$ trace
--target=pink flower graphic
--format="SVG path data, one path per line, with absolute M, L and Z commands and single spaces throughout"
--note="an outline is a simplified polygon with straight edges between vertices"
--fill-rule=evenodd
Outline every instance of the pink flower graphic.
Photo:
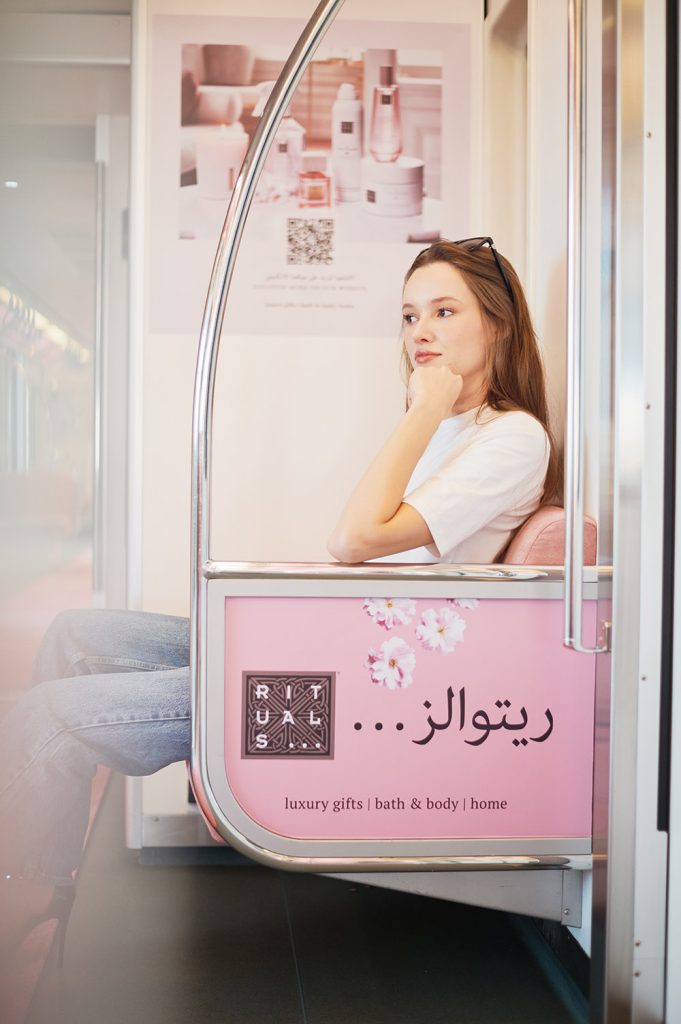
M 447 602 L 463 609 L 474 609 L 478 607 L 480 603 L 479 599 L 453 598 L 447 598 Z
M 438 650 L 443 654 L 451 653 L 457 644 L 463 641 L 463 635 L 466 624 L 452 607 L 446 606 L 438 611 L 434 609 L 427 609 L 422 615 L 416 630 L 417 637 L 423 646 L 429 650 Z
M 363 608 L 375 623 L 386 630 L 390 630 L 397 625 L 408 625 L 415 612 L 415 602 L 410 599 L 388 598 L 367 598 L 363 604 Z
M 394 637 L 381 644 L 380 651 L 368 650 L 368 659 L 364 666 L 370 669 L 372 682 L 380 686 L 384 686 L 391 690 L 407 688 L 413 682 L 412 675 L 416 660 L 414 651 L 402 638 Z

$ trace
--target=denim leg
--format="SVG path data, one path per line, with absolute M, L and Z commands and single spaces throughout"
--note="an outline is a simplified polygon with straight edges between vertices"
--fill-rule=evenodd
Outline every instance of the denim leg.
M 34 685 L 0 723 L 0 844 L 0 863 L 4 871 L 47 878 L 57 884 L 69 880 L 80 856 L 88 820 L 91 782 L 98 763 L 127 774 L 146 775 L 175 761 L 189 758 L 191 743 L 191 703 L 188 661 L 188 624 L 186 620 L 148 614 L 89 610 L 61 614 L 46 635 L 35 667 Z
M 43 638 L 33 671 L 32 684 L 79 675 L 132 671 L 148 671 L 189 666 L 189 619 L 142 612 L 118 610 L 85 609 L 64 611 L 57 616 Z

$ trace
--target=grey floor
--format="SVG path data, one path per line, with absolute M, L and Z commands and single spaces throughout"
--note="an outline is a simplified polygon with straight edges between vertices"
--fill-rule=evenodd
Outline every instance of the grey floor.
M 136 855 L 123 847 L 123 787 L 116 781 L 105 798 L 79 878 L 79 894 L 69 929 L 63 974 L 49 963 L 35 997 L 28 1024 L 260 1024 L 407 1024 L 571 1024 L 584 1018 L 567 981 L 554 971 L 544 972 L 507 915 L 314 876 L 284 874 L 253 866 L 140 866 Z

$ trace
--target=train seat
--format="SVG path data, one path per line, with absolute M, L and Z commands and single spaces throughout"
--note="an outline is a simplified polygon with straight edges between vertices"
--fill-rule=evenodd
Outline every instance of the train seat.
M 564 561 L 565 543 L 565 509 L 554 505 L 544 505 L 525 521 L 513 537 L 502 559 L 505 564 L 524 565 L 562 565 Z M 597 531 L 596 523 L 590 516 L 584 516 L 584 565 L 596 565 Z

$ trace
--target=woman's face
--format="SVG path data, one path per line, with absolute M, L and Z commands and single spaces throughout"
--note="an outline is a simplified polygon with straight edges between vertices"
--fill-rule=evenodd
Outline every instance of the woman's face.
M 448 263 L 438 262 L 416 269 L 406 283 L 403 294 L 403 340 L 411 366 L 447 366 L 463 377 L 463 387 L 457 409 L 471 408 L 483 402 L 486 394 L 486 375 L 488 335 L 478 301 L 457 269 Z

